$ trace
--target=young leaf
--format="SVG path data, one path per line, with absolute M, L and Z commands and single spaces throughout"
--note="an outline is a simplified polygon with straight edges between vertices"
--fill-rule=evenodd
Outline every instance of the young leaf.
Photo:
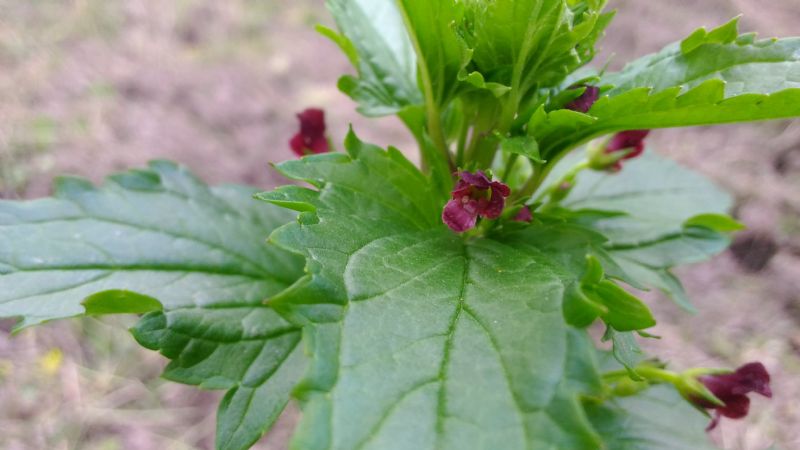
M 640 381 L 644 379 L 636 373 L 635 368 L 642 360 L 644 355 L 636 340 L 636 334 L 632 332 L 620 332 L 609 326 L 606 331 L 602 341 L 611 341 L 613 346 L 612 349 L 612 355 L 627 371 L 631 379 L 635 381 Z
M 605 2 L 583 2 L 572 7 L 566 2 L 559 0 L 500 0 L 492 2 L 466 2 L 466 19 L 462 27 L 465 38 L 473 53 L 469 71 L 481 73 L 486 81 L 511 88 L 522 98 L 526 98 L 536 83 L 540 87 L 557 86 L 567 74 L 591 60 L 594 54 L 594 44 L 611 18 L 611 14 L 600 14 Z
M 164 374 L 168 379 L 213 389 L 230 389 L 220 408 L 217 442 L 220 450 L 242 450 L 250 447 L 279 416 L 302 369 L 303 359 L 299 348 L 300 332 L 263 305 L 263 301 L 286 288 L 300 276 L 302 263 L 297 257 L 263 243 L 266 234 L 289 219 L 283 210 L 253 201 L 251 189 L 232 186 L 209 188 L 180 166 L 164 161 L 150 163 L 150 168 L 113 175 L 101 189 L 74 177 L 58 181 L 54 198 L 25 202 L 0 202 L 0 315 L 21 317 L 20 327 L 81 314 L 140 313 L 150 311 L 133 331 L 139 342 L 173 359 Z
M 326 4 L 335 19 L 341 34 L 323 28 L 322 33 L 339 45 L 357 69 L 358 77 L 344 76 L 339 80 L 339 88 L 358 103 L 360 112 L 369 116 L 380 116 L 394 114 L 409 106 L 420 104 L 424 101 L 417 85 L 417 68 L 414 48 L 405 28 L 401 14 L 394 0 L 327 0 Z

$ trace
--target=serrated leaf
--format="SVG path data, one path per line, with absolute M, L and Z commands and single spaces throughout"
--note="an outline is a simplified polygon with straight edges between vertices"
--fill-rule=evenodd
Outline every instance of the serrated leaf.
M 516 154 L 528 158 L 537 163 L 544 163 L 545 161 L 541 159 L 537 142 L 532 137 L 526 136 L 518 136 L 516 137 L 506 138 L 501 141 L 501 147 L 503 151 L 512 154 Z
M 703 27 L 696 30 L 680 43 L 681 53 L 687 54 L 700 47 L 706 44 L 728 44 L 737 40 L 738 36 L 738 22 L 741 17 L 736 17 L 729 22 L 709 32 Z
M 582 228 L 574 226 L 531 226 L 523 230 L 466 240 L 444 227 L 439 216 L 445 200 L 432 198 L 427 184 L 416 182 L 422 175 L 396 153 L 386 151 L 348 138 L 348 155 L 307 157 L 278 166 L 285 175 L 312 183 L 317 189 L 315 196 L 303 190 L 295 200 L 286 188 L 260 197 L 285 203 L 309 202 L 296 222 L 274 232 L 270 241 L 306 256 L 308 275 L 269 304 L 296 323 L 303 323 L 311 358 L 309 371 L 295 391 L 303 403 L 303 418 L 291 446 L 298 449 L 459 449 L 598 448 L 603 446 L 585 418 L 579 397 L 601 392 L 592 351 L 581 351 L 573 339 L 587 339 L 586 334 L 567 325 L 562 307 L 567 290 L 579 282 L 587 251 L 594 245 Z M 539 247 L 537 239 L 550 244 L 554 250 Z M 563 245 L 556 241 L 557 234 L 564 237 Z
M 417 68 L 415 52 L 397 5 L 393 0 L 327 0 L 326 5 L 334 17 L 341 34 L 325 29 L 323 34 L 339 45 L 358 71 L 358 77 L 348 76 L 342 77 L 339 82 L 339 88 L 359 104 L 359 111 L 368 116 L 380 116 L 394 114 L 409 106 L 423 103 L 422 95 L 417 85 Z
M 635 381 L 641 381 L 644 379 L 636 373 L 635 368 L 644 358 L 644 354 L 638 344 L 635 333 L 629 331 L 625 332 L 618 331 L 609 326 L 606 330 L 603 340 L 612 342 L 612 355 L 627 371 L 631 379 Z
M 578 176 L 576 185 L 562 204 L 573 210 L 600 210 L 613 211 L 619 214 L 582 218 L 610 240 L 604 246 L 622 271 L 613 274 L 628 282 L 661 290 L 685 309 L 693 312 L 694 309 L 680 283 L 669 271 L 672 267 L 704 261 L 725 250 L 730 242 L 729 237 L 710 228 L 728 228 L 733 225 L 723 218 L 732 205 L 731 197 L 705 178 L 653 153 L 649 152 L 639 158 L 627 162 L 623 171 L 614 175 L 601 172 L 583 172 Z M 578 160 L 581 155 L 569 156 L 554 172 L 562 173 Z M 696 225 L 704 223 L 709 227 L 694 226 L 693 221 L 699 221 Z M 552 179 L 557 180 L 558 174 L 554 174 Z
M 704 429 L 707 419 L 676 392 L 673 387 L 665 385 L 657 385 L 635 396 L 622 397 L 603 404 L 588 404 L 586 409 L 594 425 L 602 435 L 609 449 L 620 450 L 711 450 L 715 448 L 710 442 Z
M 303 358 L 298 346 L 301 334 L 262 303 L 288 286 L 301 276 L 302 260 L 263 242 L 269 232 L 289 219 L 283 210 L 252 200 L 252 189 L 232 186 L 209 188 L 181 166 L 162 161 L 151 163 L 149 168 L 114 175 L 99 189 L 82 179 L 66 178 L 59 180 L 54 198 L 24 202 L 0 201 L 0 316 L 21 317 L 20 327 L 79 314 L 148 313 L 133 332 L 142 344 L 173 358 L 164 375 L 172 380 L 213 389 L 230 389 L 222 403 L 218 420 L 218 449 L 231 450 L 248 449 L 278 417 L 302 368 Z
M 162 375 L 167 379 L 208 389 L 229 389 L 218 408 L 216 448 L 222 450 L 246 450 L 263 435 L 284 409 L 291 391 L 305 368 L 305 361 L 300 343 L 301 331 L 288 323 L 266 306 L 242 306 L 219 309 L 181 308 L 166 312 L 157 312 L 146 315 L 131 332 L 144 347 L 159 351 L 171 361 Z
M 521 1 L 501 0 L 492 2 L 466 2 L 466 19 L 461 27 L 467 44 L 473 49 L 472 60 L 468 71 L 481 73 L 486 81 L 509 87 L 517 92 L 520 98 L 527 98 L 535 83 L 542 87 L 558 85 L 567 74 L 591 60 L 594 55 L 594 45 L 613 15 L 600 13 L 605 2 L 583 2 L 574 6 L 560 0 L 525 0 Z
M 648 150 L 645 154 L 640 157 L 626 162 L 624 169 L 616 174 L 594 171 L 583 171 L 578 175 L 575 186 L 561 205 L 573 210 L 602 210 L 625 213 L 612 217 L 601 218 L 593 225 L 610 240 L 610 246 L 631 245 L 649 242 L 665 236 L 682 232 L 685 221 L 702 214 L 725 214 L 732 206 L 732 198 L 706 178 Z M 577 154 L 565 160 L 550 179 L 555 180 L 582 156 Z
M 102 189 L 80 179 L 64 178 L 58 182 L 54 198 L 22 202 L 0 201 L 0 275 L 4 288 L 0 294 L 0 315 L 21 317 L 20 327 L 85 313 L 81 302 L 88 296 L 109 290 L 129 290 L 157 299 L 167 308 L 216 304 L 255 304 L 278 292 L 296 279 L 302 262 L 286 252 L 257 243 L 273 228 L 287 218 L 283 210 L 259 207 L 250 197 L 253 191 L 238 187 L 209 188 L 181 167 L 168 162 L 153 162 L 149 170 L 133 172 L 110 179 Z
M 800 38 L 776 39 L 756 41 L 752 39 L 730 39 L 735 31 L 735 21 L 704 35 L 698 32 L 683 43 L 688 52 L 682 52 L 680 43 L 674 43 L 658 53 L 646 56 L 629 64 L 622 71 L 604 75 L 598 84 L 610 87 L 587 113 L 593 120 L 577 120 L 575 115 L 565 110 L 554 111 L 538 121 L 539 127 L 529 131 L 540 143 L 543 157 L 550 158 L 564 150 L 597 136 L 623 130 L 705 125 L 796 117 L 800 115 Z

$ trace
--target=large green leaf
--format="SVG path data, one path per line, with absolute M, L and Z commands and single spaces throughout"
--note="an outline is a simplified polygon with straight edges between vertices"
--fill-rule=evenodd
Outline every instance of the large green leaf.
M 547 158 L 596 136 L 626 129 L 644 129 L 704 125 L 796 117 L 800 115 L 800 38 L 776 39 L 755 41 L 752 34 L 737 36 L 735 21 L 705 35 L 695 34 L 687 40 L 689 44 L 674 43 L 658 53 L 646 56 L 629 64 L 621 72 L 606 74 L 599 83 L 609 87 L 586 115 L 562 109 L 547 113 L 543 109 L 534 114 L 528 130 L 539 142 L 543 157 Z
M 394 114 L 408 106 L 423 103 L 422 95 L 417 86 L 417 69 L 415 51 L 407 32 L 399 9 L 394 0 L 327 0 L 326 4 L 333 15 L 342 34 L 321 27 L 322 32 L 338 44 L 349 58 L 358 71 L 358 77 L 345 76 L 340 79 L 339 88 L 359 103 L 359 111 L 366 115 L 377 116 Z
M 670 386 L 661 385 L 652 387 L 646 391 L 635 396 L 619 398 L 600 405 L 589 404 L 586 409 L 592 422 L 601 434 L 609 449 L 620 450 L 710 450 L 715 448 L 710 442 L 704 429 L 707 417 L 691 406 Z
M 292 444 L 297 449 L 355 449 L 536 448 L 589 449 L 603 446 L 580 405 L 580 396 L 596 394 L 599 387 L 589 337 L 567 325 L 562 308 L 562 299 L 582 274 L 570 271 L 579 254 L 584 260 L 589 243 L 568 244 L 570 256 L 538 249 L 536 243 L 521 245 L 528 235 L 537 235 L 535 225 L 528 231 L 465 240 L 440 224 L 442 201 L 432 196 L 420 173 L 398 153 L 370 146 L 348 137 L 348 155 L 320 155 L 286 163 L 278 167 L 287 176 L 311 183 L 316 189 L 289 187 L 260 195 L 265 200 L 300 211 L 298 222 L 284 226 L 270 237 L 274 243 L 307 256 L 307 276 L 269 303 L 304 328 L 312 358 L 308 374 L 295 391 L 303 402 L 303 418 Z
M 300 332 L 262 303 L 285 288 L 301 275 L 302 260 L 263 242 L 266 235 L 289 219 L 282 209 L 254 202 L 251 189 L 231 186 L 210 189 L 182 167 L 168 162 L 153 162 L 149 168 L 115 175 L 100 189 L 81 179 L 65 178 L 58 181 L 54 198 L 24 202 L 0 202 L 0 316 L 21 317 L 20 327 L 81 314 L 140 313 L 151 311 L 133 331 L 141 343 L 173 359 L 164 375 L 173 380 L 215 389 L 230 389 L 221 406 L 218 424 L 218 448 L 228 450 L 246 449 L 262 435 L 283 408 L 304 364 L 299 348 Z

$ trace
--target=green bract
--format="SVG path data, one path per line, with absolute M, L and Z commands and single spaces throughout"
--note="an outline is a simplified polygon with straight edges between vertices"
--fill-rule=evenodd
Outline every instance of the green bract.
M 245 187 L 208 187 L 178 165 L 162 161 L 111 177 L 101 188 L 76 178 L 59 179 L 52 199 L 0 203 L 0 316 L 20 318 L 18 328 L 78 315 L 144 314 L 132 333 L 141 344 L 170 358 L 164 377 L 203 388 L 228 390 L 218 412 L 217 449 L 248 449 L 274 422 L 292 395 L 300 401 L 303 415 L 291 445 L 297 450 L 441 449 L 712 449 L 703 431 L 708 420 L 671 386 L 671 373 L 643 353 L 637 343 L 658 320 L 630 288 L 660 290 L 690 312 L 694 309 L 672 268 L 708 259 L 724 250 L 740 224 L 726 215 L 732 200 L 706 179 L 652 153 L 628 161 L 642 141 L 612 149 L 607 139 L 589 143 L 589 160 L 569 151 L 596 138 L 619 131 L 800 117 L 800 38 L 758 41 L 753 34 L 739 35 L 736 20 L 710 31 L 702 30 L 615 73 L 575 72 L 592 60 L 598 40 L 613 17 L 602 0 L 327 0 L 340 31 L 319 29 L 340 46 L 357 71 L 338 82 L 367 116 L 398 115 L 418 141 L 422 164 L 418 169 L 396 148 L 385 150 L 363 142 L 351 130 L 344 152 L 310 156 L 276 165 L 279 172 L 298 183 L 259 194 Z M 485 181 L 506 184 L 503 213 L 482 215 L 474 228 L 457 235 L 443 223 L 442 209 L 449 200 L 470 213 L 470 202 L 497 200 Z M 586 328 L 602 322 L 610 350 L 602 352 Z M 588 108 L 567 107 L 581 97 Z

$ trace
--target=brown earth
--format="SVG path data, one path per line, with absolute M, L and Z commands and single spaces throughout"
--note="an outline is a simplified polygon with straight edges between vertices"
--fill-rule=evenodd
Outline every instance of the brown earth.
M 354 112 L 352 102 L 335 90 L 336 77 L 350 68 L 334 46 L 312 32 L 313 23 L 330 21 L 319 0 L 280 1 L 138 0 L 41 0 L 34 2 L 0 0 L 0 193 L 7 198 L 46 196 L 53 175 L 68 172 L 99 180 L 108 173 L 164 157 L 185 163 L 209 182 L 242 182 L 267 188 L 281 181 L 267 163 L 291 157 L 286 144 L 295 128 L 294 112 L 313 104 L 327 109 L 334 141 L 340 141 L 350 122 L 366 140 L 412 150 L 411 142 L 394 118 L 368 122 Z M 763 124 L 660 131 L 652 139 L 655 148 L 714 179 L 737 196 L 736 216 L 750 227 L 737 241 L 736 250 L 680 273 L 701 312 L 690 317 L 662 299 L 653 299 L 663 340 L 648 342 L 648 349 L 681 369 L 692 365 L 729 366 L 761 359 L 774 375 L 774 400 L 756 400 L 746 421 L 726 421 L 712 436 L 726 449 L 765 449 L 774 443 L 785 449 L 800 449 L 800 411 L 794 403 L 800 396 L 800 287 L 800 122 L 772 122 Z M 131 318 L 61 322 L 28 331 L 13 339 L 0 329 L 0 448 L 16 450 L 63 449 L 207 449 L 213 445 L 213 411 L 217 395 L 163 382 L 156 377 L 164 361 L 157 355 L 138 348 L 124 331 Z M 612 68 L 688 34 L 699 25 L 715 26 L 743 12 L 742 28 L 770 36 L 800 35 L 800 3 L 796 0 L 617 1 L 612 2 L 620 11 L 606 38 L 598 64 L 610 58 Z M 295 412 L 259 444 L 261 449 L 283 449 Z

